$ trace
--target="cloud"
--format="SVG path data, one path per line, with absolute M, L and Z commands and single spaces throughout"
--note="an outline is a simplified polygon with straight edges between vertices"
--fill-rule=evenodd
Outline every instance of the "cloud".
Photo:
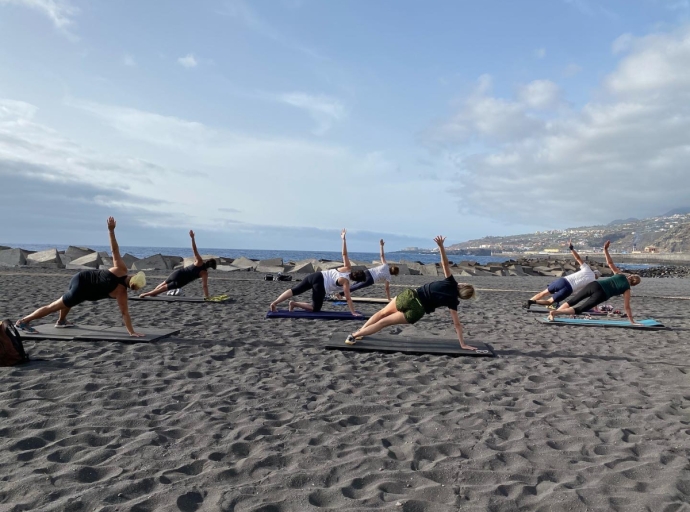
M 574 63 L 571 63 L 564 68 L 563 72 L 563 76 L 566 77 L 572 77 L 578 74 L 582 71 L 582 67 Z
M 631 33 L 626 33 L 616 38 L 612 44 L 611 49 L 613 54 L 616 55 L 626 52 L 629 50 L 634 39 Z
M 317 126 L 313 132 L 318 135 L 323 134 L 330 129 L 333 123 L 341 120 L 347 116 L 347 111 L 344 105 L 337 99 L 322 95 L 314 95 L 298 92 L 281 94 L 277 96 L 278 101 L 297 108 L 303 109 L 308 112 L 313 119 L 317 122 Z
M 357 154 L 338 146 L 308 143 L 298 139 L 256 136 L 220 130 L 198 122 L 127 108 L 68 98 L 64 105 L 91 116 L 94 127 L 117 148 L 126 147 L 137 153 L 143 147 L 152 159 L 130 154 L 110 154 L 94 151 L 38 122 L 40 109 L 26 102 L 0 98 L 0 180 L 13 191 L 13 200 L 0 201 L 0 214 L 5 218 L 21 218 L 23 222 L 1 234 L 6 241 L 54 242 L 80 240 L 82 228 L 100 240 L 103 215 L 118 214 L 132 228 L 129 245 L 176 245 L 181 226 L 191 226 L 221 246 L 277 248 L 319 248 L 323 236 L 342 226 L 342 209 L 332 207 L 335 195 L 322 191 L 336 189 L 341 198 L 355 197 L 362 206 L 347 216 L 352 231 L 369 227 L 374 214 L 381 225 L 398 226 L 396 210 L 381 200 L 379 190 L 385 185 L 396 200 L 410 185 L 395 179 L 398 169 L 380 152 Z M 420 245 L 409 224 L 403 233 L 386 233 L 391 240 L 405 240 L 404 245 Z M 365 179 L 371 187 L 361 187 Z
M 218 14 L 239 20 L 244 26 L 256 33 L 264 37 L 272 40 L 280 44 L 319 60 L 329 60 L 318 51 L 302 44 L 285 35 L 266 21 L 251 8 L 248 3 L 243 0 L 227 0 Z M 295 8 L 301 6 L 300 0 L 293 0 Z
M 530 108 L 539 109 L 547 109 L 556 106 L 560 101 L 560 89 L 554 82 L 547 80 L 536 80 L 528 84 L 519 88 L 518 96 L 521 101 Z
M 186 56 L 178 58 L 177 61 L 180 65 L 186 68 L 193 68 L 197 66 L 198 65 L 197 61 L 195 57 L 192 53 L 190 53 L 186 55 Z
M 74 17 L 79 13 L 79 9 L 74 6 L 69 0 L 0 0 L 0 6 L 5 5 L 14 5 L 23 6 L 39 12 L 51 20 L 56 29 L 72 41 L 77 41 L 78 37 L 73 34 L 69 29 L 74 23 Z
M 544 121 L 529 112 L 530 105 L 520 101 L 513 101 L 491 96 L 492 80 L 487 74 L 479 78 L 474 92 L 462 102 L 458 111 L 449 119 L 437 124 L 426 133 L 426 140 L 432 144 L 453 144 L 471 142 L 488 143 L 513 140 L 534 135 L 544 130 Z M 545 101 L 549 101 L 550 86 L 548 81 L 537 81 L 520 89 L 524 100 L 528 100 L 538 105 L 543 105 Z
M 136 66 L 136 62 L 134 58 L 130 55 L 125 55 L 122 60 L 123 64 L 126 66 L 130 67 L 134 67 Z
M 546 49 L 544 48 L 539 48 L 535 50 L 534 53 L 535 58 L 540 59 L 541 59 L 545 58 L 546 54 Z
M 672 32 L 631 39 L 629 52 L 603 81 L 602 90 L 595 95 L 606 100 L 588 103 L 578 110 L 561 109 L 544 119 L 530 119 L 525 107 L 536 98 L 554 99 L 554 85 L 521 89 L 552 92 L 544 95 L 534 94 L 516 101 L 493 97 L 486 88 L 482 94 L 472 93 L 450 120 L 437 125 L 436 130 L 455 125 L 458 137 L 446 139 L 444 150 L 447 159 L 455 164 L 460 174 L 454 189 L 463 211 L 516 222 L 549 216 L 549 223 L 566 225 L 607 222 L 614 218 L 657 214 L 671 204 L 686 204 L 690 195 L 690 174 L 686 171 L 690 153 L 690 26 Z

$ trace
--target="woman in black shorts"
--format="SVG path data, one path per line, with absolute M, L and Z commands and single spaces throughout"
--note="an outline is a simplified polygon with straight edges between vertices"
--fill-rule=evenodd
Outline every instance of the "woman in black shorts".
M 414 324 L 426 314 L 431 313 L 438 307 L 445 307 L 449 308 L 461 348 L 475 351 L 475 347 L 464 344 L 462 325 L 458 317 L 457 308 L 460 299 L 466 300 L 474 298 L 476 294 L 473 286 L 468 284 L 458 284 L 451 272 L 444 246 L 445 237 L 437 236 L 434 240 L 439 247 L 445 279 L 426 284 L 416 289 L 406 289 L 380 311 L 371 317 L 362 328 L 348 336 L 344 343 L 354 345 L 357 339 L 376 333 L 389 326 L 399 324 Z
M 206 262 L 204 262 L 196 247 L 194 231 L 190 230 L 189 235 L 190 236 L 193 253 L 195 260 L 193 264 L 177 270 L 168 276 L 165 281 L 157 286 L 154 290 L 140 295 L 141 298 L 149 297 L 153 297 L 169 290 L 180 289 L 195 280 L 201 278 L 204 297 L 209 299 L 208 280 L 208 268 L 216 269 L 217 263 L 215 259 L 211 259 Z
M 625 311 L 630 322 L 634 325 L 638 325 L 634 321 L 630 304 L 631 288 L 642 282 L 640 276 L 623 274 L 613 261 L 608 251 L 611 241 L 606 241 L 604 248 L 604 252 L 608 266 L 615 273 L 613 277 L 599 279 L 598 281 L 591 282 L 570 298 L 556 310 L 551 311 L 548 318 L 552 322 L 556 315 L 579 315 L 605 302 L 614 296 L 623 295 Z
M 119 253 L 119 249 L 115 236 L 116 223 L 114 217 L 109 217 L 107 223 L 114 266 L 108 270 L 86 270 L 78 273 L 71 279 L 69 291 L 59 299 L 48 305 L 40 308 L 30 315 L 21 319 L 15 324 L 17 328 L 30 333 L 38 332 L 30 326 L 30 322 L 44 317 L 59 310 L 59 317 L 55 327 L 70 327 L 74 325 L 67 322 L 66 318 L 71 308 L 85 301 L 97 301 L 111 297 L 116 299 L 122 314 L 123 321 L 131 337 L 140 337 L 144 335 L 134 331 L 128 310 L 127 289 L 138 290 L 144 287 L 146 283 L 144 272 L 140 272 L 133 276 L 129 276 L 127 268 Z

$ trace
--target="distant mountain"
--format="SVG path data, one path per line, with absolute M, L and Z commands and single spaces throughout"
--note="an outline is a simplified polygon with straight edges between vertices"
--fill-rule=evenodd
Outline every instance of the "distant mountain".
M 608 224 L 608 226 L 612 226 L 625 224 L 629 224 L 640 221 L 636 218 L 629 218 L 627 219 L 619 219 L 612 221 Z
M 669 217 L 675 215 L 683 215 L 690 214 L 690 207 L 679 207 L 681 208 L 676 208 L 664 214 L 663 217 Z

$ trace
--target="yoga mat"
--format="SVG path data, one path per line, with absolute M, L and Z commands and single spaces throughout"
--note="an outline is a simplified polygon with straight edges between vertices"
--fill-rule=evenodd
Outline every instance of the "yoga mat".
M 139 338 L 131 337 L 124 326 L 118 327 L 78 325 L 74 327 L 62 328 L 57 328 L 52 324 L 32 325 L 39 333 L 29 333 L 20 330 L 21 338 L 28 339 L 69 340 L 80 341 L 113 341 L 136 342 L 149 342 L 158 340 L 173 335 L 178 334 L 181 330 L 146 328 L 142 328 L 135 326 L 135 331 L 145 335 Z
M 388 299 L 384 298 L 360 297 L 351 297 L 353 302 L 364 303 L 376 303 L 385 304 L 389 303 Z M 348 304 L 343 297 L 343 299 L 335 299 L 330 298 L 326 299 L 336 305 Z
M 620 313 L 613 313 L 612 311 L 610 316 L 608 312 L 594 311 L 584 312 L 579 316 L 588 316 L 605 317 L 609 316 L 614 317 L 625 317 L 628 315 L 624 312 Z M 541 307 L 534 307 L 534 306 L 527 310 L 528 312 L 533 313 L 547 314 L 551 311 L 547 308 Z
M 182 296 L 178 296 L 158 295 L 160 296 L 142 298 L 138 297 L 131 297 L 127 300 L 134 301 L 140 301 L 144 302 L 151 301 L 167 302 L 190 303 L 226 303 L 233 300 L 229 297 L 216 300 L 212 297 L 208 300 L 202 297 Z
M 364 315 L 357 317 L 353 316 L 350 312 L 322 311 L 318 312 L 310 312 L 302 310 L 297 310 L 290 312 L 287 310 L 279 310 L 276 312 L 267 311 L 266 318 L 300 318 L 322 320 L 354 320 L 363 321 L 369 318 Z
M 348 345 L 344 343 L 348 333 L 344 332 L 338 332 L 331 335 L 325 349 L 367 352 L 399 352 L 411 354 L 424 354 L 458 356 L 485 357 L 496 357 L 490 346 L 478 341 L 473 340 L 466 343 L 479 349 L 475 351 L 462 349 L 459 345 L 457 338 L 445 338 L 433 336 L 419 337 L 411 337 L 378 333 L 360 340 L 354 345 Z
M 547 318 L 537 319 L 541 323 L 553 325 L 574 325 L 581 326 L 626 328 L 631 329 L 658 330 L 667 330 L 670 329 L 661 323 L 653 319 L 646 319 L 638 321 L 639 325 L 633 325 L 627 320 L 590 319 L 578 318 L 560 318 L 556 317 L 551 323 Z

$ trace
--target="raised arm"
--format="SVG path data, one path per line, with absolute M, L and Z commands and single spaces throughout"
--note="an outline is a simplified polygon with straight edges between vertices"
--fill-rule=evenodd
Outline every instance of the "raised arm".
M 194 264 L 198 267 L 203 265 L 203 260 L 197 249 L 195 241 L 195 235 L 193 231 L 194 230 L 190 230 L 189 235 L 191 239 L 191 244 L 193 253 L 195 260 Z
M 341 232 L 342 246 L 342 254 L 344 267 L 348 268 L 347 269 L 351 268 L 350 260 L 349 259 L 347 250 L 346 235 L 346 230 L 344 227 Z
M 610 255 L 608 250 L 610 246 L 610 241 L 606 241 L 605 245 L 604 246 L 604 253 L 606 260 L 607 264 L 609 267 L 614 273 L 615 274 L 619 274 L 623 272 L 614 264 L 614 263 Z
M 569 248 L 575 259 L 579 265 L 583 265 L 583 261 L 579 255 L 575 250 L 571 240 L 569 240 Z
M 387 263 L 385 258 L 384 247 L 385 241 L 382 239 L 380 241 L 380 257 L 382 265 Z
M 117 273 L 122 273 L 117 277 L 121 277 L 127 274 L 127 267 L 122 258 L 119 251 L 119 246 L 116 239 L 115 233 L 116 223 L 115 219 L 112 216 L 107 219 L 107 225 L 109 233 L 110 244 L 111 248 L 111 252 L 113 260 L 113 264 L 117 271 Z
M 440 235 L 436 237 L 435 236 L 434 240 L 437 244 L 440 250 L 441 262 L 444 274 L 446 278 L 450 277 L 452 275 L 447 257 L 444 246 L 445 237 Z

